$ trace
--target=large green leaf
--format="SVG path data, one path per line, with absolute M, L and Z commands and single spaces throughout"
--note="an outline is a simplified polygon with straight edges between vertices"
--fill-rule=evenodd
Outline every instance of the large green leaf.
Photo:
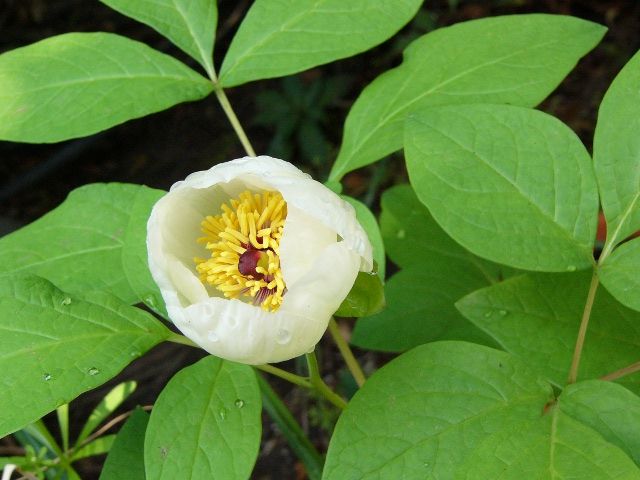
M 270 0 L 256 0 L 247 14 L 233 40 L 221 66 L 220 81 L 223 86 L 229 87 L 255 80 L 282 76 L 305 70 L 315 66 L 357 54 L 371 48 L 392 36 L 414 16 L 423 0 L 398 0 L 391 2 L 384 0 L 351 0 L 347 2 L 340 0 L 284 0 L 275 2 Z
M 454 241 L 440 228 L 424 205 L 420 202 L 409 185 L 399 185 L 384 191 L 381 204 L 380 228 L 389 257 L 403 269 L 389 280 L 385 288 L 387 308 L 379 314 L 357 320 L 351 342 L 361 347 L 386 351 L 402 351 L 434 340 L 463 340 L 495 346 L 496 342 L 462 316 L 454 307 L 454 303 L 463 296 L 475 290 L 501 280 L 511 274 L 509 270 L 479 258 L 464 249 Z
M 587 478 L 591 479 L 640 478 L 638 469 L 624 452 L 589 427 L 566 415 L 554 405 L 552 389 L 522 362 L 505 353 L 476 345 L 458 342 L 439 342 L 416 348 L 394 360 L 374 374 L 354 397 L 338 421 L 328 452 L 324 475 L 324 480 L 421 478 L 442 480 L 459 479 L 477 480 L 534 478 L 549 479 Z
M 73 191 L 62 205 L 33 223 L 7 236 L 0 238 L 0 276 L 18 273 L 32 273 L 46 278 L 66 292 L 81 294 L 92 291 L 108 291 L 127 303 L 135 303 L 143 300 L 162 311 L 161 297 L 150 275 L 147 263 L 146 242 L 146 223 L 152 206 L 165 192 L 138 185 L 113 183 L 88 185 Z
M 523 359 L 533 368 L 557 386 L 565 385 L 571 363 L 574 347 L 590 281 L 590 271 L 570 274 L 529 274 L 510 279 L 502 283 L 474 292 L 458 302 L 457 306 L 465 316 L 496 339 L 504 349 Z M 596 378 L 637 361 L 640 350 L 640 313 L 629 309 L 620 304 L 604 289 L 600 288 L 597 292 L 591 315 L 578 376 L 583 379 Z M 620 381 L 635 392 L 640 392 L 640 378 L 636 376 L 627 376 Z
M 37 419 L 61 405 L 67 403 L 82 393 L 100 385 L 117 374 L 134 359 L 167 337 L 169 331 L 149 314 L 124 304 L 114 297 L 106 294 L 95 294 L 92 301 L 82 300 L 61 291 L 42 278 L 27 275 L 0 278 L 0 336 L 2 343 L 0 354 L 1 385 L 3 393 L 0 397 L 0 437 L 12 432 Z
M 149 415 L 141 409 L 137 409 L 131 416 L 119 432 L 106 460 L 100 476 L 100 480 L 145 480 L 144 457 L 144 441 L 146 429 L 149 419 Z
M 503 103 L 526 106 L 534 106 L 543 100 L 560 82 L 582 57 L 598 43 L 607 30 L 602 26 L 573 17 L 538 14 L 526 15 L 514 15 L 470 21 L 434 31 L 416 40 L 405 50 L 403 63 L 398 67 L 382 74 L 364 90 L 350 111 L 345 125 L 342 148 L 330 174 L 330 180 L 338 180 L 347 172 L 374 162 L 402 147 L 402 134 L 405 117 L 413 111 L 436 105 L 470 103 Z
M 593 380 L 569 385 L 564 390 L 559 403 L 561 411 L 595 430 L 608 441 L 622 449 L 640 466 L 640 398 L 620 385 L 615 383 Z
M 625 305 L 636 310 L 640 310 L 640 239 L 635 239 L 617 247 L 599 268 L 599 278 L 610 293 Z
M 419 200 L 410 185 L 397 185 L 387 190 L 383 193 L 381 201 L 382 211 L 380 217 L 380 229 L 386 251 L 391 260 L 401 267 L 411 267 L 416 265 L 430 262 L 434 257 L 444 257 L 459 261 L 464 261 L 469 264 L 469 268 L 478 272 L 485 276 L 488 283 L 494 283 L 512 274 L 511 269 L 498 265 L 475 256 L 455 242 L 435 221 L 425 206 Z
M 471 252 L 493 261 L 524 269 L 544 271 L 571 271 L 588 268 L 594 264 L 592 252 L 597 223 L 598 195 L 590 156 L 576 135 L 565 125 L 553 117 L 535 110 L 515 106 L 478 104 L 430 108 L 415 114 L 408 120 L 405 133 L 405 151 L 410 178 L 417 195 L 445 231 Z
M 634 231 L 640 229 L 640 88 L 640 51 L 632 58 L 615 79 L 608 90 L 600 106 L 594 140 L 594 163 L 608 229 L 606 252 Z
M 48 38 L 34 44 L 7 52 L 0 56 L 0 139 L 35 143 L 54 142 L 92 134 L 129 120 L 162 110 L 181 102 L 203 98 L 211 92 L 212 86 L 209 81 L 175 59 L 136 41 L 110 33 L 71 33 Z
M 436 256 L 431 258 L 423 257 L 412 267 L 408 267 L 391 277 L 385 287 L 385 292 L 387 307 L 378 314 L 357 320 L 351 343 L 363 348 L 395 352 L 404 351 L 419 345 L 437 340 L 462 340 L 496 346 L 496 342 L 460 314 L 454 306 L 455 302 L 465 295 L 489 284 L 486 278 L 467 261 L 444 257 Z
M 241 480 L 249 477 L 258 453 L 261 433 L 261 406 L 260 393 L 254 371 L 248 366 L 225 361 L 209 356 L 184 369 L 173 377 L 156 401 L 148 427 L 145 442 L 145 462 L 147 477 L 154 479 L 205 479 L 214 474 L 215 478 Z
M 169 39 L 186 53 L 199 62 L 212 77 L 214 76 L 213 57 L 213 48 L 218 14 L 216 0 L 99 0 L 121 13 L 148 25 Z

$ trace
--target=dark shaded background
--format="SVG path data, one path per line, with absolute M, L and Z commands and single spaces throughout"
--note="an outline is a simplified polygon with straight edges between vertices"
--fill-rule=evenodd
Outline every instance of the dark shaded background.
M 256 150 L 291 161 L 323 181 L 337 153 L 347 110 L 364 87 L 382 72 L 400 63 L 402 49 L 413 39 L 433 29 L 466 20 L 502 14 L 540 12 L 573 15 L 606 25 L 610 30 L 600 45 L 587 56 L 540 108 L 566 122 L 590 149 L 598 105 L 615 74 L 640 47 L 640 2 L 633 0 L 497 0 L 489 1 L 428 1 L 413 21 L 394 38 L 364 54 L 283 79 L 256 82 L 227 91 L 231 101 Z M 181 105 L 143 119 L 131 121 L 94 136 L 52 145 L 34 145 L 0 142 L 0 235 L 32 221 L 58 205 L 72 189 L 88 183 L 117 181 L 139 183 L 164 189 L 193 171 L 209 168 L 213 164 L 245 155 L 212 95 L 203 101 Z M 0 0 L 0 52 L 70 31 L 107 31 L 129 36 L 179 58 L 199 70 L 194 62 L 154 31 L 115 12 L 94 0 Z M 120 411 L 131 408 L 136 404 L 151 404 L 173 373 L 202 356 L 201 352 L 176 345 L 161 345 L 126 369 L 110 386 L 126 378 L 139 381 L 138 390 Z M 344 177 L 345 192 L 360 198 L 377 212 L 379 192 L 407 178 L 400 155 L 395 156 Z M 307 477 L 273 424 L 265 416 L 263 442 L 253 479 L 302 479 Z M 332 412 L 306 394 L 279 382 L 273 382 L 320 450 L 325 451 L 335 419 Z M 218 66 L 238 24 L 251 2 L 247 0 L 219 0 L 219 24 L 214 57 Z M 330 373 L 325 379 L 347 393 L 353 386 L 330 342 L 322 344 L 323 371 Z M 72 430 L 77 431 L 79 424 L 109 387 L 87 393 L 72 403 Z M 83 460 L 78 466 L 84 479 L 97 478 L 103 458 Z M 388 357 L 364 352 L 356 352 L 368 370 L 378 368 Z M 0 455 L 11 453 L 17 446 L 10 438 L 0 441 Z M 303 366 L 292 360 L 285 368 L 304 372 Z

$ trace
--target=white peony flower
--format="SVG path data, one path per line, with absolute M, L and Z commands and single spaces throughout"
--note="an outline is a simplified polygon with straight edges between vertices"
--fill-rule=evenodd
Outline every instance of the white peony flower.
M 272 363 L 286 360 L 311 351 L 326 330 L 330 318 L 350 291 L 359 271 L 372 271 L 372 247 L 351 206 L 334 193 L 287 162 L 266 156 L 237 159 L 191 175 L 176 184 L 154 207 L 148 222 L 147 239 L 150 270 L 161 291 L 171 320 L 185 335 L 211 354 L 230 360 L 250 364 Z

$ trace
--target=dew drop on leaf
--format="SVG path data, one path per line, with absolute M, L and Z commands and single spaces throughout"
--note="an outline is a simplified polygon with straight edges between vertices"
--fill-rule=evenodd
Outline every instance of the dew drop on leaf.
M 225 408 L 221 408 L 218 413 L 221 420 L 223 421 L 225 420 L 227 415 L 227 411 Z
M 499 312 L 498 312 L 500 316 L 506 316 L 508 314 L 507 310 L 499 310 Z
M 148 294 L 143 299 L 146 304 L 152 308 L 156 309 L 155 308 L 157 307 L 157 303 L 154 295 L 152 294 Z
M 87 371 L 90 376 L 94 376 L 99 374 L 100 372 L 100 370 L 94 367 L 92 367 L 87 370 L 89 371 Z
M 402 229 L 397 231 L 396 235 L 398 239 L 404 239 L 406 237 L 406 233 L 404 229 Z
M 237 399 L 234 403 L 236 407 L 240 409 L 243 408 L 244 404 L 244 401 L 241 399 Z
M 67 305 L 71 304 L 72 301 L 70 297 L 64 297 L 61 302 L 61 304 L 66 306 Z
M 485 318 L 489 318 L 492 314 L 494 312 L 490 311 L 487 311 L 484 315 Z
M 50 381 L 53 377 L 52 376 L 50 373 L 44 373 L 43 375 L 43 379 L 46 381 Z
M 577 270 L 576 266 L 572 265 L 568 265 L 570 266 L 567 266 L 567 271 L 572 272 L 576 271 Z

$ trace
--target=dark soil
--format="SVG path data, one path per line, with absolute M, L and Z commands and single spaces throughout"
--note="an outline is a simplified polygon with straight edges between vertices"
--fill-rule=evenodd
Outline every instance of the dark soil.
M 451 1 L 428 1 L 419 17 L 393 39 L 367 53 L 306 72 L 288 80 L 269 80 L 233 89 L 227 93 L 258 152 L 285 154 L 287 158 L 323 181 L 336 154 L 348 109 L 364 86 L 382 72 L 400 63 L 402 48 L 414 38 L 434 28 L 476 18 L 514 13 L 540 12 L 573 15 L 606 25 L 610 30 L 601 44 L 587 56 L 540 108 L 566 122 L 590 149 L 598 106 L 613 77 L 640 46 L 640 2 L 621 0 L 533 0 Z M 117 181 L 139 183 L 165 189 L 191 172 L 244 155 L 213 96 L 200 102 L 179 105 L 164 112 L 120 125 L 93 137 L 50 145 L 34 145 L 0 142 L 0 235 L 36 219 L 59 204 L 73 188 L 89 183 Z M 154 31 L 120 15 L 100 3 L 83 0 L 0 0 L 0 53 L 57 34 L 73 31 L 109 31 L 132 37 L 179 58 L 197 69 L 197 65 Z M 204 355 L 196 350 L 171 344 L 158 346 L 104 387 L 85 394 L 71 404 L 74 431 L 109 387 L 125 379 L 135 379 L 140 384 L 137 391 L 120 411 L 152 403 L 174 373 Z M 298 92 L 319 82 L 331 99 L 321 105 L 291 105 L 289 112 L 304 118 L 320 116 L 321 139 L 313 153 L 308 151 L 309 140 L 290 137 L 284 134 L 265 99 L 274 92 L 289 100 Z M 273 423 L 265 415 L 262 447 L 253 479 L 306 479 L 303 466 L 297 461 Z M 380 191 L 406 178 L 401 158 L 394 156 L 376 165 L 349 174 L 344 181 L 346 192 L 361 198 L 377 211 Z M 334 417 L 303 392 L 275 380 L 275 385 L 321 452 L 326 450 Z M 215 57 L 217 65 L 250 1 L 238 0 L 219 0 L 219 29 Z M 350 384 L 341 379 L 342 362 L 329 341 L 322 343 L 323 372 L 331 372 L 326 381 L 348 390 Z M 98 478 L 103 457 L 82 461 L 78 467 L 84 479 Z M 368 369 L 373 370 L 389 359 L 383 355 L 355 351 Z M 0 440 L 0 456 L 17 446 L 11 439 Z M 302 366 L 292 360 L 283 367 L 304 372 Z

